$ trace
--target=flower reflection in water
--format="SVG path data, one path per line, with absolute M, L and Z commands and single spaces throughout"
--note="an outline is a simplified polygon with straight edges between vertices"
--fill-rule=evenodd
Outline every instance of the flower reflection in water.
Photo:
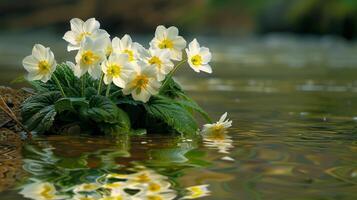
M 178 176 L 172 175 L 178 173 L 175 167 L 156 168 L 148 163 L 141 163 L 137 161 L 130 162 L 130 164 L 122 165 L 115 164 L 118 157 L 127 157 L 128 153 L 126 144 L 124 148 L 106 149 L 100 149 L 94 152 L 87 153 L 83 153 L 77 158 L 60 157 L 54 153 L 55 148 L 48 144 L 44 145 L 26 145 L 25 152 L 24 169 L 31 175 L 26 184 L 22 186 L 19 194 L 29 199 L 40 200 L 146 200 L 195 199 L 209 195 L 208 185 L 199 185 L 186 188 L 182 188 L 177 180 Z M 90 166 L 92 156 L 102 158 L 94 168 Z M 175 163 L 179 166 L 192 166 L 188 157 L 183 163 Z M 187 152 L 186 145 L 182 152 Z M 40 146 L 46 146 L 42 149 Z
M 146 200 L 171 200 L 178 197 L 178 192 L 173 189 L 168 177 L 162 175 L 153 170 L 142 167 L 136 167 L 134 173 L 126 174 L 120 174 L 108 173 L 96 178 L 96 182 L 90 183 L 82 183 L 69 188 L 63 187 L 47 182 L 42 182 L 39 180 L 32 180 L 35 182 L 25 185 L 20 192 L 26 198 L 38 200 L 57 200 L 62 199 L 85 200 Z M 182 199 L 195 199 L 209 195 L 208 185 L 204 185 L 200 186 L 194 186 L 186 188 L 187 192 L 186 196 L 182 197 Z
M 225 154 L 229 154 L 230 148 L 231 150 L 234 146 L 233 145 L 233 141 L 229 135 L 227 133 L 227 129 L 231 127 L 232 123 L 233 122 L 228 119 L 227 118 L 227 113 L 224 113 L 220 118 L 218 122 L 212 124 L 208 124 L 204 125 L 202 132 L 203 142 L 206 147 L 210 148 L 217 149 L 219 153 Z M 235 160 L 229 156 L 225 156 L 221 158 L 224 160 L 231 160 L 229 161 Z

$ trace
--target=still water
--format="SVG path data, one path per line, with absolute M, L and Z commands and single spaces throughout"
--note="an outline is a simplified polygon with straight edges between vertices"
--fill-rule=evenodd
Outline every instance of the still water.
M 214 74 L 210 75 L 196 74 L 187 69 L 181 71 L 177 79 L 196 101 L 217 120 L 226 110 L 233 121 L 233 127 L 224 135 L 203 138 L 149 134 L 145 136 L 121 137 L 114 140 L 110 138 L 66 135 L 60 136 L 38 137 L 33 142 L 24 144 L 20 155 L 12 154 L 5 159 L 21 164 L 23 169 L 13 175 L 18 182 L 13 188 L 0 193 L 0 200 L 17 200 L 24 199 L 23 194 L 41 186 L 46 194 L 54 198 L 77 199 L 97 199 L 109 190 L 124 187 L 127 194 L 138 194 L 143 191 L 152 192 L 152 197 L 142 197 L 138 199 L 179 199 L 183 197 L 213 200 L 346 200 L 357 200 L 357 45 L 331 38 L 300 38 L 276 36 L 242 41 L 227 41 L 207 40 L 216 56 L 213 64 Z M 147 185 L 150 182 L 157 183 L 156 187 Z

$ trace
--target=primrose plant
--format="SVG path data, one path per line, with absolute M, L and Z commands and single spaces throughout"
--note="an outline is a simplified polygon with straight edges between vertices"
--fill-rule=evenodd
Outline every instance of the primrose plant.
M 196 112 L 200 114 L 210 123 L 210 119 L 205 111 L 201 108 L 187 95 L 173 78 L 173 74 L 186 62 L 196 72 L 213 73 L 209 63 L 211 59 L 211 54 L 208 48 L 200 46 L 195 38 L 186 49 L 186 41 L 180 36 L 177 28 L 172 26 L 168 28 L 161 25 L 156 28 L 155 36 L 150 43 L 150 48 L 146 49 L 138 43 L 132 41 L 130 35 L 125 35 L 121 38 L 115 37 L 111 40 L 109 34 L 101 28 L 99 22 L 92 18 L 85 21 L 75 18 L 70 21 L 71 30 L 65 33 L 63 39 L 68 42 L 67 51 L 76 51 L 75 63 L 68 61 L 57 64 L 54 54 L 49 48 L 39 44 L 34 45 L 31 55 L 24 58 L 23 65 L 27 72 L 27 78 L 36 92 L 23 103 L 21 110 L 23 123 L 31 130 L 41 133 L 59 133 L 65 127 L 79 125 L 82 131 L 90 131 L 94 133 L 116 134 L 123 133 L 133 133 L 138 130 L 160 133 L 170 133 L 193 134 L 197 132 L 198 126 L 192 113 Z

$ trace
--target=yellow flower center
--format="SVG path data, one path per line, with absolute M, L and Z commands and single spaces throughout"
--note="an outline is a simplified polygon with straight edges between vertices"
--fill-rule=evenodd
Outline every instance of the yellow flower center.
M 199 187 L 194 187 L 190 189 L 190 190 L 192 194 L 190 196 L 193 198 L 197 198 L 202 196 L 206 193 Z
M 121 200 L 125 199 L 121 196 L 109 196 L 111 197 L 106 197 L 100 199 L 102 200 Z
M 144 75 L 140 75 L 136 77 L 134 81 L 134 84 L 136 88 L 144 89 L 148 86 L 149 80 L 147 76 Z M 148 175 L 146 174 L 142 174 L 137 177 L 140 183 L 141 182 L 145 182 L 150 181 L 150 179 Z
M 195 66 L 201 66 L 202 64 L 202 57 L 200 55 L 196 55 L 192 57 L 191 60 L 192 64 Z
M 42 191 L 40 193 L 41 196 L 46 199 L 50 199 L 54 198 L 53 192 L 53 188 L 49 185 L 44 185 Z
M 163 198 L 159 196 L 155 195 L 150 195 L 146 197 L 149 199 L 147 200 L 163 200 Z
M 129 61 L 133 61 L 134 59 L 134 55 L 133 51 L 127 49 L 122 52 L 126 53 L 129 57 Z
M 87 190 L 88 191 L 89 190 L 93 190 L 97 189 L 97 186 L 94 184 L 87 184 L 83 185 L 83 190 Z
M 41 60 L 38 64 L 38 69 L 40 74 L 45 74 L 49 73 L 50 69 L 51 68 L 49 63 L 47 61 L 43 60 L 42 62 Z
M 149 61 L 149 64 L 153 65 L 157 65 L 158 68 L 161 68 L 162 62 L 157 56 L 153 56 Z
M 149 184 L 148 188 L 151 192 L 155 192 L 160 191 L 161 187 L 159 184 L 155 183 L 150 183 L 152 184 Z
M 91 51 L 85 51 L 82 55 L 81 59 L 81 63 L 85 64 L 86 65 L 91 65 L 98 60 L 99 60 L 99 57 Z
M 172 49 L 174 45 L 172 41 L 173 40 L 165 39 L 160 42 L 162 43 L 159 43 L 158 47 L 161 49 L 167 49 L 165 48 Z
M 85 36 L 88 36 L 92 34 L 88 32 L 84 32 L 80 34 L 76 37 L 76 40 L 78 43 L 82 41 Z
M 124 184 L 120 182 L 115 182 L 113 183 L 109 183 L 104 185 L 104 186 L 102 187 L 111 189 L 118 188 L 119 188 L 123 186 Z
M 113 77 L 119 77 L 121 73 L 121 66 L 120 66 L 116 64 L 111 64 L 113 65 L 109 65 L 107 69 L 107 75 Z

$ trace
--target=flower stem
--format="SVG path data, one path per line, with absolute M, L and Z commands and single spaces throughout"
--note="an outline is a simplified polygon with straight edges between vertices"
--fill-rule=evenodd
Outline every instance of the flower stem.
M 85 77 L 83 76 L 85 76 L 84 74 L 81 78 L 81 96 L 84 97 L 84 93 L 85 83 Z
M 106 93 L 106 97 L 109 97 L 110 90 L 111 84 L 108 84 L 107 86 Z
M 103 80 L 104 78 L 104 73 L 102 73 L 99 83 L 98 88 L 98 95 L 102 94 L 101 93 Z
M 65 99 L 66 95 L 57 77 L 54 73 L 52 76 L 56 84 L 60 90 L 63 97 L 64 97 Z
M 187 61 L 187 59 L 185 59 L 183 60 L 175 66 L 173 70 L 168 74 L 161 87 L 160 90 L 164 89 L 168 83 L 169 79 L 172 78 L 172 77 L 181 65 Z

